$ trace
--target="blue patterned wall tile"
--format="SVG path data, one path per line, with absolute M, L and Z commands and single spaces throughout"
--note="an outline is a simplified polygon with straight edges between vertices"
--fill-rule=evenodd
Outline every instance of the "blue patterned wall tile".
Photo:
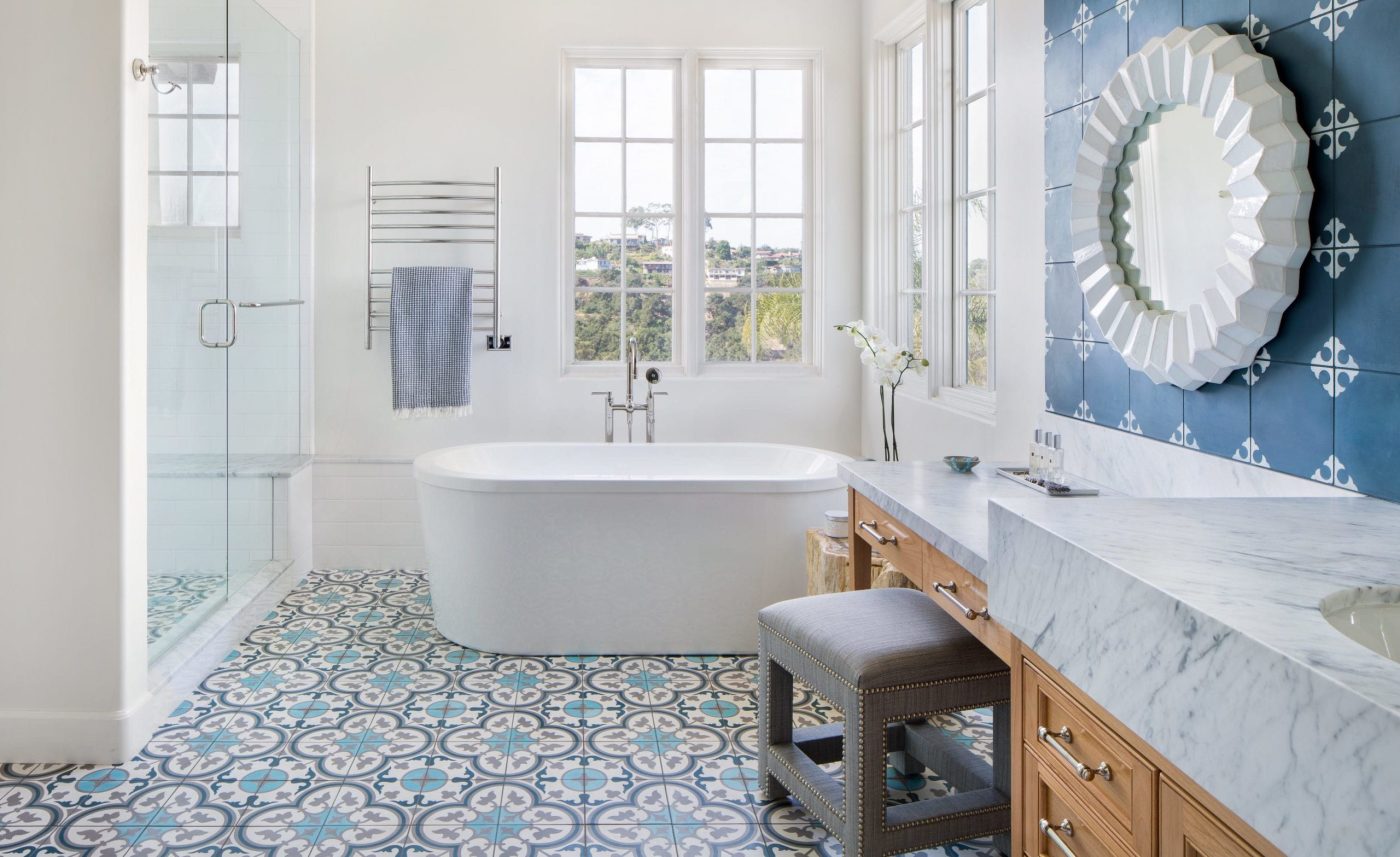
M 1080 336 L 1084 315 L 1084 299 L 1073 264 L 1068 263 L 1048 264 L 1045 269 L 1045 318 L 1049 336 L 1066 339 L 1073 339 Z
M 1335 301 L 1336 315 L 1335 334 L 1349 356 L 1362 369 L 1400 374 L 1400 337 L 1395 326 L 1400 320 L 1400 247 L 1368 247 L 1360 249 L 1343 276 L 1337 280 Z
M 1125 422 L 1129 406 L 1130 371 L 1120 354 L 1109 343 L 1094 343 L 1088 352 L 1084 373 L 1085 400 L 1087 404 L 1087 414 L 1094 422 L 1111 427 L 1127 427 Z
M 1183 5 L 1181 0 L 1139 0 L 1135 3 L 1128 3 L 1124 8 L 1130 10 L 1128 18 L 1128 52 L 1133 53 L 1139 51 L 1152 38 L 1164 35 L 1177 27 L 1182 26 L 1183 18 Z
M 1249 0 L 1185 0 L 1183 7 L 1183 25 L 1192 28 L 1213 24 L 1220 25 L 1229 32 L 1237 34 L 1244 32 L 1244 23 L 1249 14 Z
M 1267 465 L 1273 469 L 1300 476 L 1311 477 L 1333 453 L 1333 400 L 1324 381 L 1315 374 L 1313 367 L 1273 362 L 1267 366 L 1251 388 L 1251 422 L 1250 435 Z
M 1280 80 L 1294 93 L 1297 105 L 1298 121 L 1309 132 L 1328 110 L 1332 95 L 1332 73 L 1333 45 L 1326 35 L 1307 21 L 1285 29 L 1276 29 L 1269 35 L 1264 52 L 1275 59 Z
M 1335 484 L 1393 500 L 1400 500 L 1400 447 L 1397 443 L 1396 415 L 1400 413 L 1400 376 L 1363 371 L 1358 373 L 1344 393 L 1336 398 L 1336 439 Z
M 1087 17 L 1094 17 L 1113 10 L 1118 6 L 1123 5 L 1124 0 L 1083 0 L 1083 9 Z
M 1045 230 L 1046 234 L 1046 262 L 1073 262 L 1072 236 L 1070 222 L 1071 188 L 1065 187 L 1046 192 Z
M 1072 182 L 1083 130 L 1080 108 L 1074 107 L 1053 114 L 1045 119 L 1045 188 L 1051 188 L 1068 185 Z
M 1076 341 L 1047 338 L 1046 343 L 1045 367 L 1047 408 L 1055 413 L 1074 417 L 1084 399 L 1084 365 L 1080 357 Z
M 1278 335 L 1264 347 L 1271 360 L 1308 364 L 1317 352 L 1333 335 L 1334 318 L 1333 307 L 1334 284 L 1326 266 L 1310 256 L 1304 263 L 1300 274 L 1299 295 L 1283 315 Z
M 1242 446 L 1250 435 L 1250 390 L 1243 371 L 1233 372 L 1224 383 L 1206 385 L 1194 391 L 1184 392 L 1184 422 L 1188 429 L 1184 433 L 1183 445 L 1218 456 L 1229 457 Z
M 1400 5 L 1391 0 L 1358 3 L 1353 17 L 1338 34 L 1334 44 L 1334 95 L 1364 122 L 1400 115 L 1400 89 L 1394 82 L 1400 79 Z
M 1142 372 L 1130 372 L 1129 408 L 1133 416 L 1133 425 L 1128 428 L 1146 436 L 1161 440 L 1175 440 L 1184 421 L 1183 389 L 1170 384 L 1155 384 Z
M 1322 233 L 1337 214 L 1337 189 L 1338 161 L 1345 156 L 1345 152 L 1355 132 L 1349 128 L 1327 130 L 1333 114 L 1329 111 L 1323 118 L 1310 127 L 1322 129 L 1310 135 L 1311 145 L 1309 151 L 1308 169 L 1314 185 L 1314 196 L 1309 215 L 1309 226 L 1314 236 Z M 1347 113 L 1339 112 L 1345 122 Z
M 1269 29 L 1275 31 L 1307 20 L 1313 15 L 1317 5 L 1317 0 L 1250 0 L 1250 12 L 1264 23 Z M 1322 0 L 1324 4 L 1332 0 Z
M 1359 125 L 1343 155 L 1336 160 L 1337 218 L 1350 229 L 1361 246 L 1380 244 L 1400 244 L 1400 173 L 1396 159 L 1400 152 L 1400 117 Z
M 1082 61 L 1081 31 L 1076 29 L 1058 36 L 1047 44 L 1045 67 L 1045 113 L 1051 114 L 1076 105 L 1081 101 Z
M 1128 55 L 1127 44 L 1127 23 L 1125 17 L 1115 12 L 1099 15 L 1084 26 L 1083 67 L 1083 100 L 1097 97 Z
M 1044 25 L 1048 35 L 1052 37 L 1060 35 L 1067 32 L 1077 24 L 1081 0 L 1045 0 L 1044 9 Z

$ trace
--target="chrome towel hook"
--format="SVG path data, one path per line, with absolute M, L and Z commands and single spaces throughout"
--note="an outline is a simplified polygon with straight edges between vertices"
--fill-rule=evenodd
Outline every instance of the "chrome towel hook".
M 160 95 L 168 95 L 182 88 L 179 84 L 172 82 L 168 84 L 169 88 L 162 90 L 158 84 L 156 79 L 160 69 L 160 64 L 148 64 L 145 60 L 138 58 L 132 61 L 131 69 L 133 77 L 138 81 L 143 81 L 149 77 L 153 89 Z

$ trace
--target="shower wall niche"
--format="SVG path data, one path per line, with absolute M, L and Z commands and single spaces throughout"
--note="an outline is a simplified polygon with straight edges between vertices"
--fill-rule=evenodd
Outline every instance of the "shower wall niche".
M 149 92 L 148 331 L 148 642 L 154 659 L 252 580 L 263 580 L 293 560 L 288 507 L 309 462 L 303 419 L 307 391 L 303 382 L 304 297 L 301 42 L 283 23 L 255 0 L 151 0 L 150 59 L 159 68 Z

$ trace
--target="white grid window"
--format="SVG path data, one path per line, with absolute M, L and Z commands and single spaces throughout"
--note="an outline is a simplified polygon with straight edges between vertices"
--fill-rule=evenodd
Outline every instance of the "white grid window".
M 697 372 L 736 366 L 811 366 L 809 343 L 813 319 L 811 287 L 813 60 L 714 52 L 623 56 L 600 52 L 578 52 L 566 60 L 565 150 L 567 300 L 565 363 L 572 366 L 618 362 L 630 337 L 637 336 L 643 360 L 671 363 Z
M 995 386 L 994 352 L 996 275 L 995 268 L 995 178 L 994 169 L 995 103 L 992 28 L 993 0 L 959 0 L 953 8 L 954 153 L 953 352 L 953 385 L 991 392 Z
M 239 224 L 239 65 L 235 59 L 186 57 L 160 58 L 158 83 L 164 88 L 173 81 L 181 87 L 167 95 L 152 92 L 149 112 L 151 131 L 149 174 L 149 225 L 159 227 L 237 228 Z
M 805 258 L 809 229 L 809 128 L 807 69 L 763 64 L 703 63 L 703 187 L 705 307 L 704 356 L 709 363 L 805 363 L 808 294 Z
M 926 248 L 925 233 L 927 192 L 926 188 L 927 112 L 926 86 L 928 65 L 928 44 L 926 27 L 921 23 L 916 31 L 901 41 L 896 47 L 895 88 L 896 127 L 895 131 L 896 217 L 897 238 L 895 275 L 898 294 L 898 326 L 901 342 L 907 343 L 916 354 L 925 354 L 925 268 Z
M 580 363 L 618 361 L 628 337 L 637 337 L 642 359 L 670 363 L 675 350 L 677 213 L 679 198 L 680 69 L 678 61 L 574 62 L 571 68 L 569 180 L 573 219 L 573 306 L 572 361 Z

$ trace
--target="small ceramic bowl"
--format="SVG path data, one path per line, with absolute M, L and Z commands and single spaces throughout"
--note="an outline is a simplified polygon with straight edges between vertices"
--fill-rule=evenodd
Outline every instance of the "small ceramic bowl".
M 943 457 L 943 460 L 952 470 L 958 473 L 970 473 L 980 463 L 980 459 L 975 456 L 951 455 Z

